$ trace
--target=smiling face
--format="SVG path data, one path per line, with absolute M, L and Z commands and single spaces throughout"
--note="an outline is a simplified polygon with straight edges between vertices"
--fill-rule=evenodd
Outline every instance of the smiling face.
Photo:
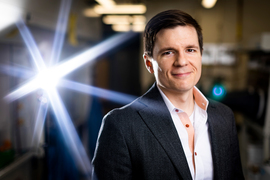
M 165 94 L 175 94 L 188 92 L 192 92 L 194 85 L 196 85 L 200 78 L 201 74 L 201 58 L 202 58 L 199 45 L 198 38 L 195 28 L 191 26 L 176 26 L 176 27 L 167 29 L 163 29 L 158 32 L 156 36 L 155 44 L 153 50 L 153 58 L 150 57 L 145 54 L 144 57 L 146 66 L 150 73 L 154 73 L 155 78 L 158 86 L 162 89 Z

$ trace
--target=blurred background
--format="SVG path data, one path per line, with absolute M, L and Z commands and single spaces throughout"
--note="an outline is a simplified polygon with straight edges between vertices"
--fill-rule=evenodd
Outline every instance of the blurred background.
M 243 169 L 247 180 L 263 180 L 270 179 L 270 113 L 269 86 L 270 64 L 270 0 L 191 0 L 57 0 L 0 0 L 0 155 L 0 179 L 7 180 L 88 179 L 87 175 L 78 164 L 66 139 L 78 136 L 87 156 L 86 161 L 90 162 L 93 156 L 96 141 L 102 118 L 110 110 L 125 105 L 144 93 L 154 82 L 154 77 L 148 73 L 143 64 L 143 37 L 142 33 L 145 25 L 149 19 L 159 12 L 170 9 L 180 9 L 192 15 L 202 27 L 204 39 L 203 66 L 202 76 L 197 86 L 206 96 L 226 104 L 231 107 L 234 112 L 238 131 Z M 46 65 L 55 49 L 55 39 L 59 42 L 57 53 L 59 57 L 59 63 L 66 62 L 72 57 L 79 61 L 81 53 L 88 52 L 85 63 L 81 66 L 72 70 L 65 78 L 74 83 L 68 88 L 64 86 L 57 87 L 58 92 L 68 116 L 77 133 L 65 134 L 52 106 L 42 90 L 38 89 L 17 98 L 7 98 L 9 94 L 32 80 L 39 73 L 34 62 L 35 56 L 31 50 L 37 49 Z M 103 47 L 90 50 L 107 41 L 108 49 Z M 125 40 L 117 38 L 116 36 L 124 34 Z M 106 40 L 112 37 L 116 37 L 111 43 Z M 34 46 L 29 46 L 30 42 L 34 42 Z M 18 21 L 23 23 L 15 25 Z

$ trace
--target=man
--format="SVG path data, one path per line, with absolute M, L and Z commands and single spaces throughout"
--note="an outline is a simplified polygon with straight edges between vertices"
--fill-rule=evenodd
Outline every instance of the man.
M 169 179 L 200 180 L 216 179 L 221 180 L 244 179 L 240 159 L 237 135 L 233 112 L 227 107 L 217 102 L 208 101 L 195 86 L 201 75 L 201 62 L 203 46 L 201 29 L 197 22 L 189 15 L 179 10 L 168 10 L 158 14 L 151 19 L 146 26 L 144 34 L 144 41 L 145 49 L 144 58 L 146 67 L 150 73 L 154 74 L 156 82 L 148 92 L 127 106 L 112 111 L 104 117 L 98 140 L 93 163 L 96 176 L 99 180 L 107 179 L 124 180 L 132 179 L 163 180 Z

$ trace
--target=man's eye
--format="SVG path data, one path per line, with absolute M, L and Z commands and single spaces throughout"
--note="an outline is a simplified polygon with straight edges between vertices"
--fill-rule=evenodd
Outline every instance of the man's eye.
M 162 54 L 164 55 L 171 55 L 172 53 L 172 51 L 167 51 Z
M 193 49 L 187 49 L 188 52 L 195 52 L 195 50 Z

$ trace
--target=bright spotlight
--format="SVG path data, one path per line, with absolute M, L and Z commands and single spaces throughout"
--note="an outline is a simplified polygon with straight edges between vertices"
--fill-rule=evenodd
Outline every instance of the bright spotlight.
M 65 140 L 66 144 L 69 148 L 71 154 L 80 170 L 88 177 L 85 178 L 90 179 L 90 173 L 92 170 L 91 164 L 70 117 L 60 97 L 56 88 L 61 79 L 66 75 L 72 72 L 86 64 L 94 60 L 98 57 L 127 41 L 137 34 L 132 32 L 119 34 L 77 55 L 65 60 L 61 61 L 61 63 L 57 64 L 63 44 L 64 38 L 64 33 L 67 23 L 71 2 L 71 0 L 61 0 L 61 8 L 58 20 L 52 53 L 50 60 L 50 66 L 48 68 L 29 30 L 21 19 L 17 24 L 18 28 L 36 66 L 38 72 L 36 76 L 20 87 L 7 95 L 5 99 L 9 101 L 14 101 L 38 89 L 43 89 L 46 96 L 39 97 L 40 105 L 38 115 L 35 126 L 33 143 L 37 143 L 40 139 L 41 135 L 41 130 L 43 129 L 45 118 L 49 104 L 52 109 L 56 118 L 58 124 Z M 86 92 L 90 90 L 98 96 L 102 94 L 106 98 L 110 98 L 115 101 L 122 102 L 132 101 L 135 97 L 107 91 L 85 85 L 69 82 L 65 84 L 70 88 L 82 92 Z M 33 72 L 28 72 L 23 70 L 14 68 L 13 71 L 17 73 L 22 73 L 28 76 Z M 76 88 L 68 85 L 78 85 Z M 113 97 L 117 97 L 117 99 L 113 99 Z M 7 70 L 7 67 L 2 70 Z
M 209 9 L 215 6 L 215 5 L 217 1 L 218 0 L 202 0 L 201 4 L 202 4 L 203 7 Z
M 137 34 L 133 32 L 126 33 L 122 33 L 110 38 L 99 44 L 73 57 L 63 61 L 59 65 L 55 65 L 53 68 L 52 74 L 46 72 L 47 70 L 42 62 L 42 69 L 40 66 L 40 62 L 39 58 L 34 57 L 41 57 L 39 52 L 37 52 L 37 48 L 35 46 L 35 53 L 32 53 L 33 59 L 36 63 L 40 70 L 42 74 L 37 76 L 38 77 L 29 82 L 5 96 L 5 99 L 9 101 L 13 101 L 26 95 L 40 88 L 47 89 L 46 85 L 49 84 L 49 86 L 54 85 L 49 79 L 57 79 L 61 78 L 88 63 L 94 60 L 98 57 L 125 42 Z M 30 40 L 31 44 L 35 44 L 34 43 L 33 39 Z M 45 82 L 43 85 L 42 82 L 45 78 Z M 29 49 L 33 46 L 28 46 Z
M 37 84 L 38 82 L 38 87 L 42 88 L 43 89 L 48 91 L 49 90 L 56 87 L 60 77 L 58 72 L 57 69 L 46 69 L 39 73 L 35 81 Z

